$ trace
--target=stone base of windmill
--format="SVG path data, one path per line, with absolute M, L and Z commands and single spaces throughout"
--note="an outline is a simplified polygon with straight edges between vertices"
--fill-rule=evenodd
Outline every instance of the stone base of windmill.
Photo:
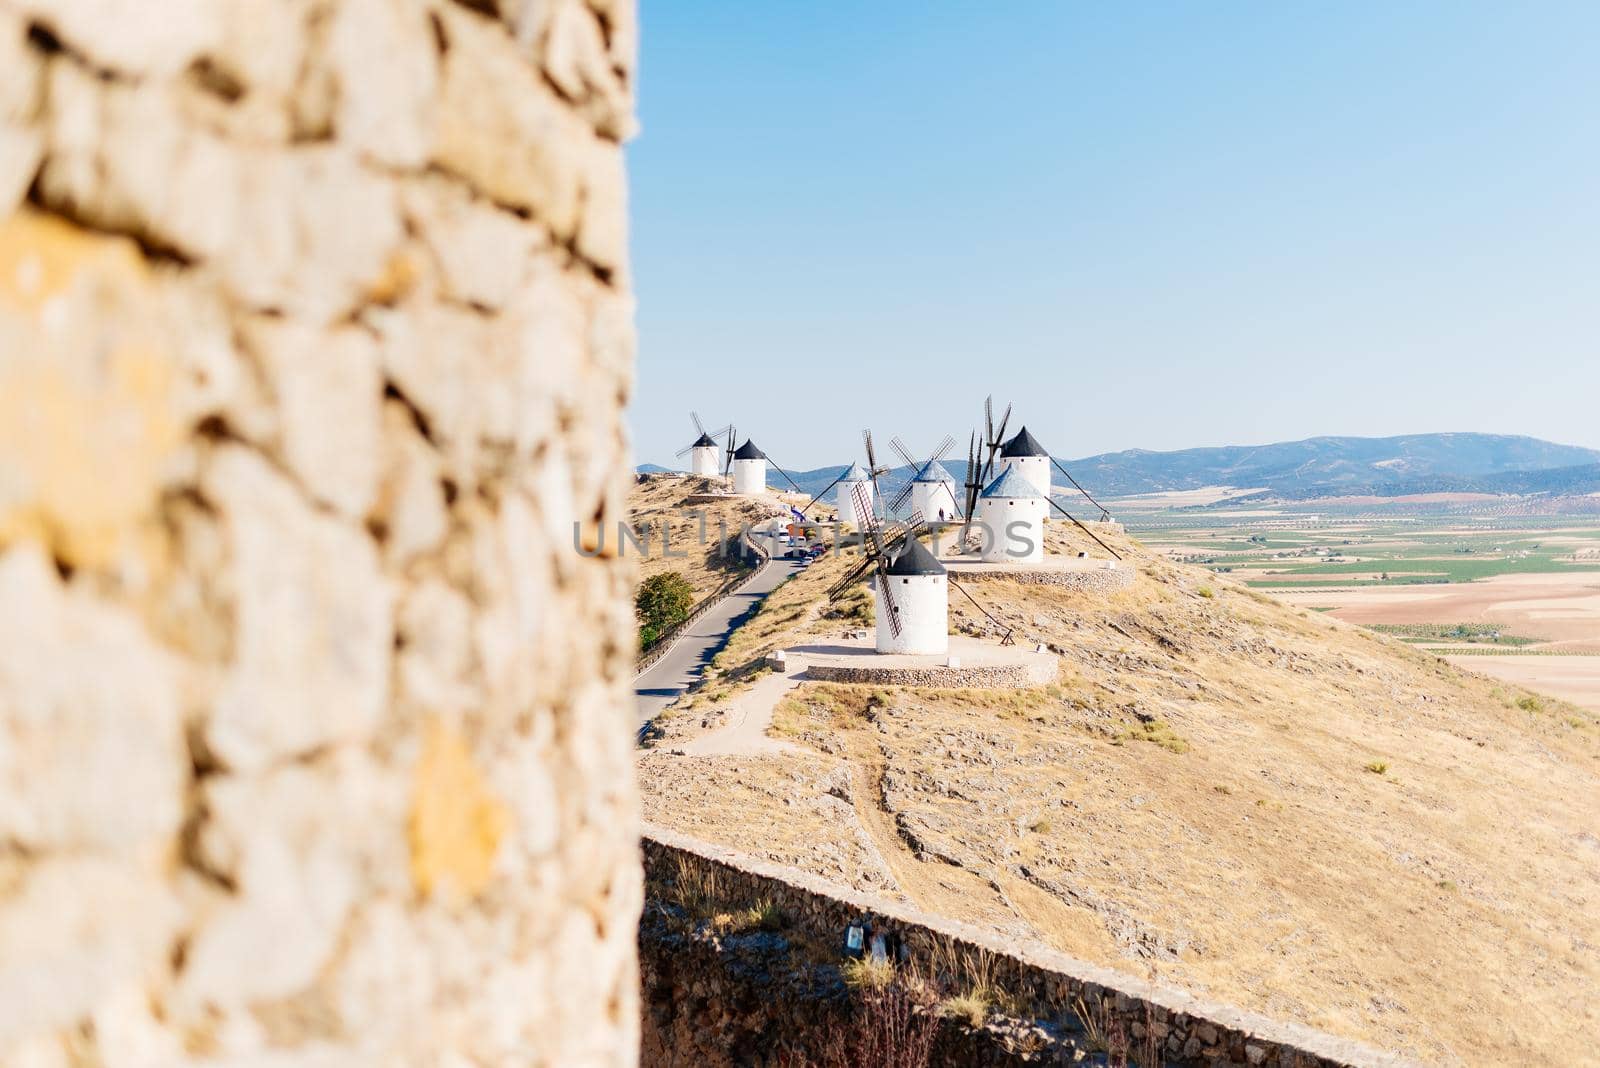
M 860 684 L 952 688 L 1010 688 L 1046 685 L 1056 680 L 1059 668 L 1056 657 L 1031 645 L 1002 646 L 993 641 L 952 635 L 946 655 L 878 654 L 870 637 L 785 648 L 781 659 L 791 673 L 803 666 L 805 680 Z
M 984 561 L 975 556 L 957 556 L 947 555 L 940 558 L 951 578 L 958 583 L 970 583 L 988 580 L 1002 580 L 1028 584 L 1051 585 L 1082 592 L 1110 593 L 1132 588 L 1134 581 L 1134 569 L 1129 563 L 1099 559 L 1048 555 L 1039 560 L 1026 562 Z

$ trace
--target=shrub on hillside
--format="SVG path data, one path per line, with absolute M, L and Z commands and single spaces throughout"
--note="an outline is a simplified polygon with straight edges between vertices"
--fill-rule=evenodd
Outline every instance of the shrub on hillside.
M 635 599 L 636 614 L 639 625 L 641 647 L 648 648 L 663 634 L 680 624 L 687 618 L 694 604 L 693 588 L 682 574 L 677 572 L 667 572 L 649 576 L 640 586 Z

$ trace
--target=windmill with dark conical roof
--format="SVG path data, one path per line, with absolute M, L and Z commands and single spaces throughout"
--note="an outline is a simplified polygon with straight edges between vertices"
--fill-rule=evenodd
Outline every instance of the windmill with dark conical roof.
M 828 589 L 828 599 L 835 602 L 869 575 L 874 576 L 875 612 L 877 624 L 876 652 L 941 655 L 948 651 L 948 592 L 953 586 L 1000 629 L 1002 646 L 1013 642 L 1013 631 L 949 578 L 948 570 L 917 538 L 929 528 L 919 513 L 913 512 L 909 519 L 884 528 L 869 508 L 865 490 L 858 484 L 854 491 L 858 512 L 864 516 L 861 541 L 864 559 Z
M 942 655 L 948 652 L 948 570 L 916 537 L 906 539 L 903 547 L 877 578 L 875 651 L 886 654 Z
M 737 495 L 760 495 L 766 492 L 766 474 L 767 460 L 765 455 L 754 443 L 752 439 L 747 438 L 742 446 L 728 453 L 733 481 L 733 492 Z
M 985 398 L 984 438 L 981 447 L 975 441 L 969 449 L 967 489 L 967 521 L 958 540 L 958 546 L 966 547 L 971 526 L 985 508 L 980 503 L 997 477 L 1009 471 L 1015 471 L 1035 488 L 1042 499 L 1045 517 L 1053 509 L 1063 515 L 1115 558 L 1120 560 L 1121 556 L 1067 510 L 1052 492 L 1051 468 L 1059 471 L 1078 492 L 1101 512 L 1101 519 L 1109 518 L 1109 512 L 1095 500 L 1024 426 L 1010 439 L 1005 438 L 1005 430 L 1012 409 L 1009 403 L 997 428 L 993 418 L 993 400 Z M 990 541 L 1004 540 L 1004 529 L 985 531 L 984 556 L 993 551 Z M 1039 524 L 1041 551 L 1043 523 Z M 980 453 L 986 453 L 980 464 Z M 1023 500 L 1015 497 L 1002 500 Z M 1016 492 L 1014 484 L 1009 492 Z
M 996 474 L 1014 470 L 1045 495 L 1049 494 L 1051 483 L 1051 458 L 1048 452 L 1024 426 L 1012 438 L 1003 443 L 1000 449 Z
M 728 439 L 724 473 L 731 473 L 733 481 L 733 493 L 737 495 L 759 496 L 767 492 L 767 471 L 769 467 L 777 471 L 789 485 L 791 491 L 797 494 L 804 492 L 785 471 L 747 437 L 744 444 L 735 449 L 732 444 L 736 439 L 734 432 L 730 430 Z M 791 513 L 798 519 L 804 519 L 803 514 L 790 505 Z
M 681 460 L 687 453 L 690 460 L 690 474 L 702 477 L 713 477 L 719 473 L 719 456 L 722 450 L 718 440 L 733 429 L 731 424 L 714 431 L 707 431 L 698 414 L 691 410 L 691 419 L 698 435 L 690 444 L 679 450 L 675 455 Z

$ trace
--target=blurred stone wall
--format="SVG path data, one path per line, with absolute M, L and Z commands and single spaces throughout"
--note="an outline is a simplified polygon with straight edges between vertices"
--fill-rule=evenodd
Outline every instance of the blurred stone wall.
M 572 523 L 620 518 L 627 460 L 621 413 L 633 370 L 621 140 L 630 133 L 635 36 L 632 0 L 0 0 L 0 1063 L 8 1065 L 600 1065 L 633 1063 L 639 1023 L 634 934 L 641 896 L 628 714 L 634 639 L 627 577 L 617 560 L 574 553 Z

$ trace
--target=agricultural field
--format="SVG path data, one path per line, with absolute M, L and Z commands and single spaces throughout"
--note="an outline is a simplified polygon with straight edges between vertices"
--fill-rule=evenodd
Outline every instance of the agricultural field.
M 1600 517 L 1576 507 L 1573 514 L 1516 514 L 1502 498 L 1374 505 L 1366 500 L 1227 509 L 1225 502 L 1205 508 L 1158 506 L 1148 500 L 1119 502 L 1120 517 L 1148 546 L 1174 560 L 1199 565 L 1299 607 L 1328 613 L 1440 655 L 1461 666 L 1600 711 Z

